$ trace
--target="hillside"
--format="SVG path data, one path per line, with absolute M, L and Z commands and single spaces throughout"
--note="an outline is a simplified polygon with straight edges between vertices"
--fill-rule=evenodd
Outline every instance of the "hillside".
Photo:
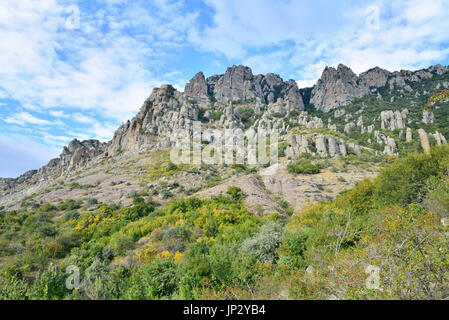
M 206 78 L 200 71 L 180 92 L 170 85 L 155 88 L 136 116 L 117 129 L 110 142 L 73 140 L 57 158 L 38 170 L 28 172 L 16 179 L 0 179 L 0 299 L 183 299 L 187 298 L 292 299 L 436 299 L 449 297 L 447 259 L 449 252 L 447 237 L 449 148 L 445 145 L 448 136 L 449 67 L 437 65 L 422 70 L 391 72 L 376 67 L 357 76 L 346 65 L 335 68 L 326 68 L 314 88 L 299 88 L 294 80 L 285 81 L 275 74 L 253 75 L 252 70 L 242 66 L 229 67 L 224 74 Z M 231 163 L 222 158 L 218 163 L 174 163 L 171 151 L 182 144 L 182 135 L 192 136 L 202 147 L 217 150 L 230 143 L 216 138 L 213 129 L 245 134 L 248 140 L 261 135 L 279 133 L 279 145 L 270 138 L 268 163 L 252 163 L 250 150 L 233 149 Z M 79 289 L 67 290 L 65 270 L 69 266 L 79 271 L 82 282 Z M 380 284 L 366 285 L 368 265 L 379 269 Z M 195 129 L 200 123 L 203 130 L 197 138 Z M 194 157 L 195 151 L 189 139 L 188 148 Z M 234 162 L 240 156 L 244 163 Z
M 206 78 L 199 72 L 186 86 L 183 94 L 169 85 L 154 90 L 137 115 L 118 129 L 110 142 L 104 143 L 95 140 L 83 141 L 73 140 L 62 152 L 60 157 L 52 160 L 41 169 L 28 172 L 16 179 L 0 179 L 0 205 L 12 209 L 17 208 L 23 200 L 48 201 L 92 197 L 107 201 L 121 201 L 125 205 L 131 201 L 125 196 L 134 192 L 150 192 L 163 198 L 167 188 L 161 187 L 157 179 L 152 179 L 152 170 L 159 170 L 169 162 L 168 152 L 161 154 L 155 150 L 169 149 L 177 144 L 176 130 L 187 130 L 192 133 L 194 123 L 201 122 L 204 131 L 201 138 L 203 146 L 212 142 L 208 130 L 215 129 L 241 130 L 249 137 L 277 130 L 280 135 L 280 147 L 281 163 L 297 160 L 306 153 L 315 158 L 332 159 L 354 155 L 389 156 L 421 151 L 429 145 L 444 144 L 449 133 L 447 123 L 448 100 L 442 100 L 428 110 L 424 108 L 428 98 L 449 86 L 449 69 L 439 65 L 413 72 L 409 71 L 393 72 L 375 68 L 358 76 L 342 64 L 336 69 L 326 67 L 321 78 L 313 88 L 299 89 L 294 81 L 285 81 L 275 74 L 253 75 L 250 68 L 239 66 L 229 67 L 225 74 Z M 225 168 L 215 167 L 209 171 L 201 171 L 200 176 L 181 170 L 182 179 L 178 183 L 181 187 L 176 196 L 185 196 L 216 184 L 234 175 Z M 350 186 L 361 177 L 373 175 L 365 170 L 354 169 L 355 173 L 347 178 Z M 262 166 L 249 166 L 257 172 Z M 346 183 L 336 189 L 347 188 Z M 371 171 L 376 171 L 376 165 Z

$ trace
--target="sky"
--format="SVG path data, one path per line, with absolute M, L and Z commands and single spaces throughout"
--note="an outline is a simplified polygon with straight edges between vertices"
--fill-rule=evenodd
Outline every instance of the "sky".
M 251 67 L 255 74 L 274 72 L 286 79 L 295 79 L 301 87 L 312 86 L 320 76 L 324 67 L 344 63 L 358 74 L 378 65 L 391 71 L 406 69 L 415 70 L 435 64 L 449 65 L 449 0 L 443 0 L 147 0 L 0 0 L 0 177 L 16 177 L 28 170 L 37 169 L 59 155 L 63 146 L 68 144 L 73 138 L 109 141 L 118 126 L 135 115 L 154 87 L 168 82 L 180 90 L 200 70 L 207 76 L 224 73 L 228 65 L 241 64 Z

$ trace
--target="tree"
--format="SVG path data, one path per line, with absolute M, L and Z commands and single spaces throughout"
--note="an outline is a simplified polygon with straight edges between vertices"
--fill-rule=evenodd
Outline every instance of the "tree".
M 39 273 L 31 289 L 31 299 L 40 300 L 59 300 L 63 299 L 68 292 L 68 290 L 65 283 L 66 279 L 66 274 L 58 267 L 52 264 L 50 264 L 47 269 Z

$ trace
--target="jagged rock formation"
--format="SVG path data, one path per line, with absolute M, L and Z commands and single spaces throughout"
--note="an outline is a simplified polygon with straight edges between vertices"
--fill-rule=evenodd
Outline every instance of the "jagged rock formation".
M 382 145 L 384 145 L 384 149 L 383 154 L 388 155 L 397 155 L 397 145 L 396 141 L 392 138 L 388 136 L 377 130 L 375 131 L 374 132 L 374 138 L 377 144 Z
M 337 158 L 341 156 L 346 157 L 348 154 L 348 149 L 358 155 L 362 153 L 362 148 L 358 145 L 333 136 L 329 136 L 320 134 L 316 135 L 309 135 L 291 134 L 286 137 L 289 146 L 286 151 L 286 156 L 290 159 L 296 159 L 300 158 L 302 154 L 308 154 L 324 158 L 328 157 Z M 364 148 L 366 151 L 374 153 L 375 151 L 369 148 Z
M 0 191 L 6 191 L 11 188 L 14 184 L 15 183 L 15 179 L 9 178 L 0 178 Z
M 394 155 L 398 154 L 396 152 L 397 147 L 396 142 L 393 138 L 389 137 L 387 137 L 386 146 L 385 144 L 384 153 L 386 155 Z
M 282 104 L 287 111 L 298 110 L 304 110 L 304 103 L 298 87 L 295 81 L 291 80 L 286 82 L 279 76 L 271 73 L 266 75 L 253 75 L 252 70 L 246 66 L 230 66 L 223 75 L 216 75 L 205 79 L 203 74 L 199 73 L 186 85 L 185 90 L 186 96 L 196 99 L 203 104 L 207 101 L 206 98 L 217 101 L 219 104 L 227 105 L 231 102 L 238 102 L 259 101 L 265 104 Z
M 178 91 L 170 85 L 165 85 L 160 88 L 154 89 L 151 95 L 145 102 L 136 117 L 128 121 L 117 130 L 112 140 L 108 151 L 112 153 L 119 151 L 137 151 L 157 145 L 162 146 L 170 146 L 169 137 L 173 130 L 191 128 L 193 121 L 198 120 L 199 108 L 194 104 L 183 94 Z M 156 137 L 162 138 L 162 141 L 157 141 Z
M 83 167 L 94 158 L 105 153 L 107 145 L 106 143 L 102 143 L 97 140 L 93 140 L 81 141 L 74 139 L 68 146 L 63 148 L 63 151 L 59 159 L 55 159 L 55 165 L 61 167 L 66 167 L 68 171 L 76 170 Z
M 344 132 L 348 134 L 351 133 L 352 130 L 356 127 L 356 123 L 354 122 L 350 122 L 346 124 L 344 128 Z
M 418 131 L 421 143 L 421 145 L 423 149 L 426 154 L 430 154 L 431 151 L 430 146 L 430 142 L 427 134 L 425 130 L 423 129 L 419 129 Z
M 303 111 L 305 112 L 301 112 L 298 118 L 298 124 L 309 129 L 319 129 L 324 128 L 324 124 L 322 119 L 318 117 L 315 116 L 311 117 L 308 112 Z
M 22 177 L 22 179 L 31 178 L 37 178 L 40 180 L 44 179 L 49 176 L 57 177 L 69 173 L 73 172 L 88 165 L 94 159 L 99 156 L 107 156 L 106 152 L 108 144 L 106 143 L 102 143 L 97 140 L 91 140 L 81 141 L 74 139 L 66 148 L 65 146 L 59 158 L 52 159 L 47 165 L 36 171 L 29 172 L 27 177 Z M 34 174 L 30 173 L 34 172 Z
M 437 145 L 440 145 L 447 144 L 447 141 L 443 134 L 439 133 L 441 132 L 436 131 L 433 135 L 436 141 Z
M 356 74 L 352 72 L 352 70 L 341 64 L 336 69 L 332 67 L 327 67 L 318 81 L 312 92 L 312 97 L 310 102 L 314 105 L 316 109 L 324 112 L 328 112 L 340 106 L 346 105 L 355 98 L 361 97 L 369 93 L 367 88 L 359 85 L 359 80 Z
M 0 190 L 4 190 L 4 194 L 14 192 L 16 187 L 25 188 L 38 184 L 47 182 L 58 177 L 70 174 L 78 170 L 86 167 L 101 157 L 107 157 L 107 143 L 102 143 L 97 140 L 91 140 L 81 141 L 74 139 L 68 146 L 63 148 L 61 155 L 57 158 L 50 160 L 49 163 L 38 170 L 33 170 L 29 171 L 15 179 L 0 179 Z
M 413 133 L 411 128 L 407 128 L 406 133 L 406 142 L 408 142 L 408 143 L 413 141 Z
M 433 112 L 426 110 L 424 110 L 423 113 L 423 117 L 422 122 L 425 124 L 433 124 L 435 120 L 435 117 Z
M 381 117 L 381 129 L 384 130 L 388 130 L 393 131 L 399 129 L 405 129 L 407 124 L 407 116 L 409 113 L 408 109 L 405 109 L 401 111 L 403 112 L 397 111 L 394 112 L 390 110 L 381 112 L 380 119 Z
M 182 143 L 179 138 L 184 138 L 186 133 L 179 133 L 178 128 L 193 132 L 194 125 L 202 121 L 203 131 L 194 137 L 210 145 L 217 143 L 210 131 L 214 129 L 230 129 L 234 132 L 243 132 L 250 140 L 265 133 L 278 132 L 281 140 L 290 143 L 285 155 L 293 161 L 303 154 L 335 158 L 364 151 L 389 155 L 397 155 L 403 141 L 412 142 L 414 133 L 420 123 L 433 126 L 425 130 L 439 130 L 429 136 L 422 128 L 418 131 L 423 150 L 429 152 L 431 144 L 446 144 L 445 129 L 442 125 L 437 105 L 432 112 L 416 110 L 417 102 L 412 100 L 406 109 L 402 109 L 403 101 L 397 109 L 390 105 L 387 109 L 373 115 L 373 110 L 363 100 L 360 108 L 354 111 L 354 105 L 346 108 L 339 108 L 358 98 L 373 94 L 378 101 L 391 101 L 410 91 L 412 97 L 429 96 L 428 88 L 413 93 L 414 84 L 449 72 L 449 67 L 435 66 L 423 70 L 392 72 L 378 68 L 371 69 L 357 76 L 346 66 L 340 65 L 336 68 L 326 68 L 321 78 L 313 88 L 299 89 L 294 80 L 285 81 L 279 76 L 271 73 L 264 75 L 254 75 L 249 67 L 235 66 L 228 68 L 224 74 L 207 77 L 200 71 L 185 87 L 184 92 L 180 92 L 170 85 L 165 85 L 155 89 L 144 103 L 136 116 L 119 127 L 111 141 L 105 144 L 94 140 L 83 141 L 73 140 L 62 152 L 59 158 L 51 160 L 47 165 L 38 170 L 29 171 L 17 179 L 0 179 L 0 199 L 15 193 L 27 195 L 57 178 L 65 179 L 78 172 L 85 171 L 103 160 L 126 159 L 130 155 L 158 148 L 176 146 Z M 244 121 L 245 109 L 251 109 L 251 119 Z M 449 81 L 439 81 L 438 87 L 449 87 Z M 317 109 L 312 112 L 303 111 L 312 104 Z M 400 130 L 398 139 L 395 135 L 384 132 Z M 358 144 L 369 146 L 374 141 L 377 151 Z M 251 155 L 242 153 L 237 149 L 237 155 L 247 157 Z M 9 198 L 9 203 L 17 202 L 17 198 Z M 294 129 L 299 129 L 300 134 L 292 134 Z M 334 109 L 330 117 L 325 114 Z M 343 133 L 347 134 L 347 139 L 342 138 Z M 360 142 L 351 143 L 354 138 Z M 387 91 L 390 97 L 385 97 Z
M 213 97 L 220 103 L 225 104 L 236 101 L 247 101 L 255 99 L 258 95 L 255 84 L 254 77 L 250 68 L 241 66 L 227 68 L 226 73 L 218 78 L 213 84 Z
M 356 98 L 360 98 L 369 94 L 375 94 L 378 100 L 383 100 L 382 96 L 379 91 L 380 88 L 386 87 L 391 91 L 397 88 L 411 92 L 413 91 L 409 83 L 416 82 L 427 79 L 431 79 L 435 74 L 440 75 L 449 71 L 449 67 L 438 65 L 425 69 L 413 72 L 404 70 L 397 72 L 391 72 L 377 67 L 363 73 L 358 76 L 349 68 L 341 64 L 336 69 L 332 67 L 327 67 L 318 81 L 313 90 L 310 102 L 318 110 L 325 112 L 331 111 L 339 107 L 347 105 Z
M 390 74 L 387 70 L 377 67 L 374 68 L 369 70 L 361 74 L 360 75 L 361 82 L 366 86 L 369 87 L 378 88 L 382 87 L 386 85 Z
M 345 115 L 346 114 L 346 110 L 344 109 L 337 109 L 336 111 L 335 109 L 334 116 L 335 118 L 339 118 Z
M 184 91 L 185 96 L 194 98 L 201 104 L 206 104 L 209 102 L 208 87 L 205 76 L 202 72 L 198 72 L 190 82 L 186 84 Z

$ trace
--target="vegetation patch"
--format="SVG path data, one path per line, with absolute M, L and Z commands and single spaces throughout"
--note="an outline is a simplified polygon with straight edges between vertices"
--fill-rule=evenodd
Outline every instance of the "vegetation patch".
M 300 174 L 312 175 L 317 174 L 321 172 L 321 169 L 316 165 L 306 160 L 302 160 L 295 163 L 292 163 L 287 166 L 287 169 L 289 173 L 297 175 Z

